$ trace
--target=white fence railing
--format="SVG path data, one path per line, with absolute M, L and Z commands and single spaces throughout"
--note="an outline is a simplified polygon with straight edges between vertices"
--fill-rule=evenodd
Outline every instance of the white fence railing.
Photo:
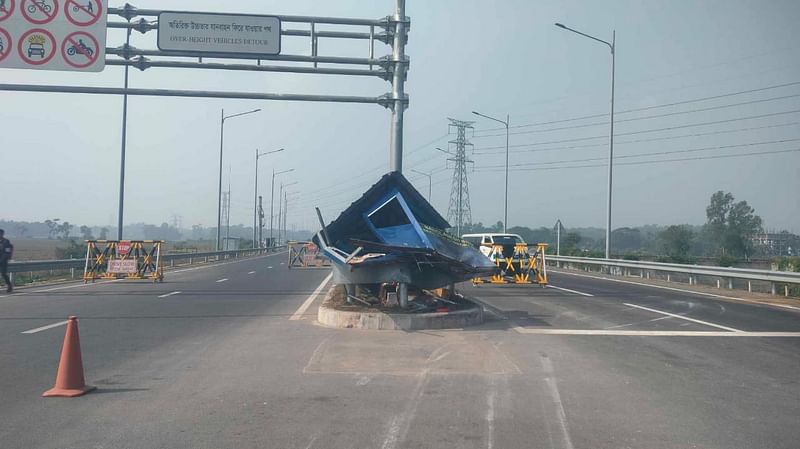
M 571 268 L 580 267 L 606 267 L 620 274 L 629 274 L 633 271 L 637 272 L 642 277 L 650 277 L 650 273 L 672 273 L 688 275 L 690 284 L 695 283 L 698 276 L 704 276 L 728 280 L 728 288 L 733 288 L 732 280 L 741 280 L 748 281 L 748 291 L 752 281 L 767 282 L 771 283 L 771 293 L 776 294 L 777 284 L 800 285 L 800 273 L 796 272 L 776 271 L 757 269 L 717 267 L 711 266 L 678 264 L 627 260 L 590 258 L 566 256 L 548 256 L 547 260 L 553 265 Z
M 251 256 L 286 250 L 285 245 L 280 247 L 257 249 L 246 249 L 221 251 L 163 254 L 160 256 L 164 266 L 173 266 L 177 262 L 184 261 L 189 264 L 200 262 L 204 262 Z M 78 259 L 45 260 L 39 261 L 11 261 L 8 267 L 12 277 L 16 273 L 36 273 L 50 271 L 57 271 L 78 270 L 82 273 L 85 266 L 85 259 L 82 258 Z

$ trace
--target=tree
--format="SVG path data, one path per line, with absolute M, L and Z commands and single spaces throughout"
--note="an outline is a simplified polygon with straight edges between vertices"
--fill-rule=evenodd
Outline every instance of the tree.
M 56 218 L 51 220 L 49 219 L 45 220 L 45 224 L 47 225 L 48 229 L 48 239 L 52 239 L 58 232 L 59 230 L 59 226 L 58 222 L 61 220 L 58 218 Z
M 662 250 L 669 258 L 673 262 L 684 263 L 689 261 L 689 252 L 691 248 L 694 235 L 693 231 L 688 226 L 682 225 L 672 225 L 660 232 L 658 236 Z
M 105 240 L 107 239 L 108 231 L 109 231 L 108 228 L 104 227 L 102 227 L 100 231 L 100 234 L 99 239 L 101 240 Z
M 745 201 L 736 202 L 733 194 L 719 191 L 712 195 L 709 205 L 706 210 L 707 216 L 706 230 L 718 253 L 723 256 L 747 256 L 752 253 L 752 236 L 762 231 L 762 219 L 757 215 L 752 207 Z
M 635 228 L 623 227 L 624 228 L 619 228 L 612 231 L 612 241 L 616 251 L 627 252 L 641 250 L 643 239 L 640 230 Z
M 62 225 L 57 226 L 57 230 L 56 232 L 61 235 L 60 239 L 67 240 L 69 239 L 71 231 L 74 226 L 72 225 L 67 221 L 66 221 L 61 224 Z
M 83 225 L 79 228 L 82 238 L 85 240 L 94 240 L 94 238 L 92 234 L 92 229 L 87 226 Z

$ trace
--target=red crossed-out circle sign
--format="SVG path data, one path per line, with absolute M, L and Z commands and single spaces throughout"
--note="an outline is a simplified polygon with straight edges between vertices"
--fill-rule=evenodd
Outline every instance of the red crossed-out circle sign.
M 31 23 L 40 25 L 49 23 L 57 16 L 59 7 L 58 0 L 22 0 L 20 6 L 20 10 L 24 17 Z
M 85 32 L 76 32 L 67 36 L 64 40 L 61 46 L 61 52 L 65 62 L 73 67 L 80 68 L 85 68 L 95 63 L 98 59 L 100 52 L 99 43 L 95 37 Z
M 21 36 L 17 45 L 19 55 L 24 62 L 33 65 L 43 65 L 50 61 L 56 53 L 56 41 L 52 34 L 46 30 L 42 29 L 32 29 L 25 33 Z
M 74 25 L 83 27 L 92 25 L 98 21 L 105 13 L 103 10 L 103 2 L 100 0 L 67 0 L 64 5 L 66 17 Z
M 15 0 L 6 0 L 5 4 L 0 10 L 0 22 L 10 17 L 13 13 L 15 6 Z
M 13 50 L 12 41 L 9 33 L 4 29 L 0 27 L 0 61 L 3 61 Z

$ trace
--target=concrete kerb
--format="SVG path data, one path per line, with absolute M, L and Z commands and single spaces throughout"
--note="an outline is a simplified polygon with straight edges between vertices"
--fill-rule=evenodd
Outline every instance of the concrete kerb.
M 331 302 L 335 287 L 335 284 L 328 291 L 318 311 L 318 322 L 326 327 L 377 330 L 419 330 L 442 329 L 455 329 L 482 324 L 484 320 L 483 308 L 476 304 L 471 308 L 449 312 L 421 313 L 414 314 L 410 313 L 387 313 L 376 311 L 344 311 L 333 308 Z

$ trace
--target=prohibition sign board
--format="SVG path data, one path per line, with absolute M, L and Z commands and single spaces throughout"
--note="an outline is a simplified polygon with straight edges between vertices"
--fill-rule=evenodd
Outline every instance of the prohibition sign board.
M 0 27 L 0 61 L 4 60 L 7 56 L 13 52 L 13 45 L 12 40 L 9 33 L 4 29 Z
M 39 25 L 47 24 L 57 17 L 59 7 L 58 0 L 22 0 L 20 6 L 20 10 L 23 16 L 31 23 Z
M 50 61 L 56 53 L 56 41 L 52 34 L 46 30 L 38 28 L 33 29 L 22 35 L 17 45 L 18 49 L 19 57 L 25 62 L 32 65 L 43 65 Z M 40 57 L 36 60 L 34 56 Z
M 77 0 L 67 0 L 64 6 L 65 15 L 71 24 L 81 27 L 86 27 L 95 24 L 105 13 L 103 6 L 103 2 L 100 0 L 88 0 L 85 4 L 81 3 Z
M 8 18 L 13 14 L 15 6 L 15 0 L 7 0 L 7 1 L 4 7 L 0 9 L 0 22 L 1 22 Z
M 95 37 L 85 32 L 76 32 L 67 36 L 64 40 L 61 47 L 61 52 L 65 62 L 71 66 L 77 68 L 85 68 L 95 63 L 100 54 L 99 44 Z

